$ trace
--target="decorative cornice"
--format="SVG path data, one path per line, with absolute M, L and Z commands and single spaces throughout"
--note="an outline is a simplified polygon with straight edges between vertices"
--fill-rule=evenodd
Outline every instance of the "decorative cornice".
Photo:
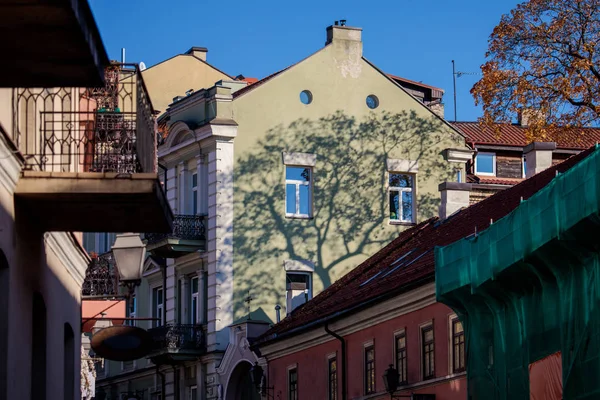
M 435 283 L 428 283 L 418 288 L 369 307 L 352 315 L 330 323 L 330 329 L 342 336 L 348 335 L 423 308 L 436 303 L 435 294 Z M 318 327 L 306 332 L 296 335 L 259 347 L 261 351 L 261 355 L 271 360 L 319 345 L 335 339 L 324 331 L 323 327 Z

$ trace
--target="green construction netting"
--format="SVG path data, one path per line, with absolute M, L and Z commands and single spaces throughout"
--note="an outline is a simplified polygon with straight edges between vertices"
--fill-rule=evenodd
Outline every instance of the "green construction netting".
M 529 365 L 553 353 L 561 351 L 563 399 L 600 399 L 600 219 L 598 214 L 600 201 L 600 149 L 597 145 L 593 152 L 573 167 L 555 178 L 546 186 L 507 215 L 474 238 L 463 239 L 445 247 L 436 249 L 436 278 L 437 300 L 453 308 L 464 324 L 466 334 L 468 391 L 470 399 L 530 399 Z

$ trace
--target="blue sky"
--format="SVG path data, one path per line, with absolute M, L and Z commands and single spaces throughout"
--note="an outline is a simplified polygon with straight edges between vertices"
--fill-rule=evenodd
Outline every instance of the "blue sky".
M 485 0 L 444 0 L 314 1 L 267 1 L 243 2 L 236 0 L 227 2 L 196 0 L 129 0 L 125 1 L 89 0 L 110 59 L 120 59 L 120 48 L 126 48 L 127 62 L 144 62 L 149 66 L 195 46 L 208 47 L 208 62 L 231 75 L 243 74 L 248 77 L 261 78 L 300 60 L 323 46 L 325 41 L 325 28 L 336 20 L 346 19 L 348 25 L 363 27 L 364 56 L 386 72 L 443 88 L 447 119 L 453 120 L 452 59 L 456 61 L 457 71 L 479 72 L 479 66 L 483 63 L 489 35 L 503 13 L 507 13 L 520 1 L 512 0 L 491 1 Z M 458 120 L 475 120 L 481 113 L 468 92 L 479 76 L 471 75 L 457 79 Z

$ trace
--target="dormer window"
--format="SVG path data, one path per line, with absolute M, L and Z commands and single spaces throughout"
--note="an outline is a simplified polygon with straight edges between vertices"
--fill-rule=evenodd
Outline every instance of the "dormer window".
M 475 175 L 481 175 L 496 176 L 496 157 L 495 153 L 483 152 L 478 152 L 475 158 Z

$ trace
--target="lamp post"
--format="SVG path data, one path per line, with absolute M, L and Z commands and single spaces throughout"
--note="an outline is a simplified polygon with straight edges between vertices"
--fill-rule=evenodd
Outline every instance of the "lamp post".
M 413 398 L 413 395 L 394 395 L 394 393 L 398 388 L 400 382 L 399 375 L 398 371 L 394 368 L 392 364 L 389 364 L 389 368 L 384 372 L 383 377 L 385 389 L 388 394 L 390 394 L 390 399 Z
M 268 391 L 274 391 L 274 387 L 266 387 L 266 377 L 264 376 L 263 369 L 256 361 L 255 363 L 250 369 L 250 375 L 251 381 L 253 385 L 262 397 L 267 397 L 274 398 L 274 394 Z
M 128 288 L 130 295 L 133 291 L 135 286 L 139 285 L 141 280 L 145 251 L 145 246 L 137 233 L 123 233 L 117 235 L 112 250 L 115 263 L 119 276 L 120 283 L 124 286 Z

